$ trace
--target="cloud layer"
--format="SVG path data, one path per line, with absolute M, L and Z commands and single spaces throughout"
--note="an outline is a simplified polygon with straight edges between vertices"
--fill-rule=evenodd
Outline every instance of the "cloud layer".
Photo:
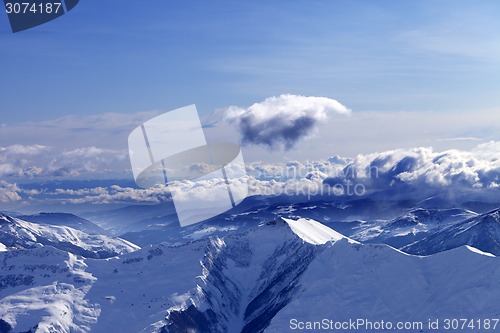
M 313 197 L 317 195 L 331 195 L 337 197 L 347 197 L 382 194 L 388 200 L 401 200 L 405 199 L 422 200 L 435 195 L 442 197 L 459 196 L 468 201 L 477 198 L 500 204 L 500 142 L 490 142 L 476 146 L 472 151 L 450 150 L 441 152 L 428 148 L 401 149 L 372 154 L 360 155 L 352 159 L 335 156 L 325 160 L 307 162 L 297 161 L 271 164 L 256 162 L 246 164 L 249 195 L 299 195 Z M 147 189 L 139 189 L 121 184 L 105 186 L 96 181 L 83 188 L 72 189 L 64 188 L 45 188 L 38 191 L 24 189 L 22 185 L 11 184 L 4 182 L 0 183 L 0 202 L 11 202 L 26 198 L 30 200 L 71 204 L 158 203 L 171 200 L 169 192 L 181 193 L 181 200 L 204 199 L 210 201 L 213 192 L 226 187 L 224 179 L 211 178 L 200 181 L 175 181 L 166 186 L 158 186 Z
M 246 109 L 234 106 L 230 107 L 225 111 L 224 119 L 228 122 L 236 125 L 240 131 L 243 144 L 250 144 L 263 145 L 273 149 L 282 146 L 286 149 L 290 149 L 301 139 L 309 136 L 314 133 L 320 123 L 324 122 L 328 117 L 330 112 L 348 115 L 351 111 L 336 100 L 324 97 L 311 97 L 287 94 L 268 98 L 261 102 L 252 105 Z

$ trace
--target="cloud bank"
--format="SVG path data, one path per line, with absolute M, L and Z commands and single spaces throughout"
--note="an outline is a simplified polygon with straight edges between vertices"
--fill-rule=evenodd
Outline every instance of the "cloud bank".
M 427 186 L 438 187 L 478 189 L 495 189 L 500 187 L 500 142 L 490 142 L 484 144 L 480 144 L 470 151 L 452 150 L 441 152 L 436 152 L 431 148 L 417 148 L 409 150 L 394 150 L 377 154 L 359 155 L 344 169 L 344 173 L 360 179 L 371 179 L 373 184 L 382 189 L 391 187 L 398 183 L 410 184 L 420 189 Z M 350 172 L 345 171 L 350 168 Z
M 383 194 L 384 200 L 401 200 L 406 199 L 423 200 L 432 196 L 445 197 L 462 195 L 461 200 L 473 200 L 479 198 L 488 202 L 500 203 L 500 142 L 491 142 L 476 146 L 472 151 L 450 150 L 440 152 L 427 147 L 393 150 L 379 153 L 360 155 L 352 159 L 335 156 L 324 160 L 312 161 L 290 161 L 286 163 L 269 163 L 255 162 L 246 164 L 249 195 L 299 195 L 311 197 L 318 195 L 332 195 L 332 199 L 358 196 Z M 181 197 L 188 201 L 193 198 L 210 200 L 212 193 L 226 186 L 224 179 L 211 178 L 200 181 L 173 181 L 167 186 L 158 186 L 148 189 L 139 189 L 122 185 L 105 186 L 95 181 L 95 187 L 72 189 L 59 188 L 41 191 L 26 190 L 20 185 L 0 183 L 0 201 L 11 202 L 28 197 L 32 200 L 43 200 L 71 204 L 158 203 L 170 200 L 170 192 L 181 193 Z
M 347 115 L 350 114 L 350 110 L 336 100 L 324 97 L 311 97 L 287 94 L 274 97 L 270 97 L 261 102 L 254 104 L 247 108 L 232 106 L 227 109 L 224 114 L 224 119 L 228 122 L 237 126 L 241 134 L 242 144 L 248 144 L 263 145 L 273 149 L 282 146 L 287 150 L 291 148 L 300 140 L 313 134 L 317 127 L 328 118 L 330 112 Z

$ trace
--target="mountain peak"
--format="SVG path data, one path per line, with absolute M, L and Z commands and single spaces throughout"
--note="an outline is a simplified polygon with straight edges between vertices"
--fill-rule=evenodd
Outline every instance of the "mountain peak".
M 470 251 L 477 254 L 482 255 L 489 257 L 496 257 L 496 256 L 488 252 L 485 252 L 478 249 L 474 247 L 467 245 L 466 244 L 465 248 Z
M 300 218 L 296 220 L 292 219 L 282 218 L 288 225 L 296 235 L 306 242 L 315 245 L 321 245 L 326 243 L 330 241 L 335 242 L 343 239 L 347 239 L 351 243 L 359 243 L 322 224 L 314 220 L 305 218 Z

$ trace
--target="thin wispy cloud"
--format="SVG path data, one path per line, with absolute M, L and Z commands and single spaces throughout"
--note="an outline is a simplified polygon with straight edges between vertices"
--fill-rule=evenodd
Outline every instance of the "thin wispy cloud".
M 124 151 L 93 147 L 86 147 L 74 149 L 62 149 L 54 147 L 39 145 L 13 145 L 5 147 L 0 147 L 0 177 L 24 179 L 29 179 L 41 177 L 47 178 L 54 177 L 72 177 L 77 176 L 104 173 L 116 167 L 116 164 L 126 160 L 127 152 Z
M 0 139 L 3 146 L 20 144 L 26 146 L 41 145 L 75 149 L 84 147 L 97 146 L 113 149 L 120 147 L 126 148 L 124 144 L 127 140 L 128 135 L 130 131 L 145 121 L 154 117 L 163 112 L 161 111 L 148 111 L 130 114 L 112 113 L 106 113 L 98 115 L 72 115 L 59 118 L 35 122 L 31 121 L 27 122 L 7 124 L 3 125 L 0 131 Z
M 463 59 L 472 59 L 478 61 L 494 63 L 498 63 L 500 58 L 500 45 L 498 42 L 498 37 L 495 33 L 500 27 L 497 17 L 497 6 L 490 3 L 484 3 L 479 6 L 462 10 L 457 10 L 439 11 L 438 20 L 431 20 L 426 23 L 410 29 L 401 32 L 398 39 L 405 45 L 417 53 L 423 53 L 450 57 L 457 56 Z

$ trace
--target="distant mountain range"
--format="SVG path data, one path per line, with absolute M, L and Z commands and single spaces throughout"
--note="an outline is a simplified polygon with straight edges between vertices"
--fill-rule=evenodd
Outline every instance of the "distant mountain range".
M 470 245 L 482 251 L 494 254 L 500 256 L 500 210 L 497 209 L 481 215 L 471 217 L 467 219 L 453 223 L 449 223 L 438 230 L 429 234 L 424 238 L 402 247 L 401 250 L 411 254 L 428 255 L 446 251 L 464 245 Z
M 387 244 L 399 248 L 421 239 L 450 223 L 468 219 L 479 214 L 469 209 L 469 205 L 462 205 L 458 208 L 454 207 L 451 199 L 433 197 L 423 201 L 382 199 L 377 197 L 383 195 L 379 193 L 366 198 L 339 198 L 333 201 L 331 197 L 321 196 L 313 197 L 255 196 L 247 198 L 233 209 L 200 224 L 184 228 L 180 228 L 172 202 L 158 205 L 141 205 L 129 206 L 111 210 L 105 210 L 85 213 L 84 217 L 103 228 L 108 233 L 128 240 L 140 246 L 165 242 L 172 244 L 178 244 L 195 239 L 211 236 L 221 237 L 253 227 L 264 221 L 273 219 L 278 216 L 290 218 L 310 218 L 325 224 L 338 231 L 353 238 L 366 242 Z M 472 206 L 482 206 L 478 213 L 487 213 L 492 204 L 488 203 L 478 204 Z M 417 222 L 414 226 L 407 225 L 407 231 L 403 224 Z
M 421 239 L 432 233 L 442 229 L 447 226 L 478 215 L 477 213 L 462 209 L 428 209 L 416 208 L 408 211 L 400 215 L 393 219 L 387 220 L 361 221 L 348 232 L 350 236 L 362 242 L 379 243 L 387 244 L 397 248 L 401 247 Z

